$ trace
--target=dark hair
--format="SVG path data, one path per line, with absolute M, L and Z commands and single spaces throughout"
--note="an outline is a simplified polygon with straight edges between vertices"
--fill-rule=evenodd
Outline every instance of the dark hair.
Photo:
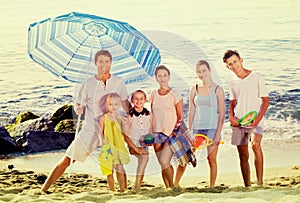
M 112 57 L 111 53 L 107 50 L 99 50 L 95 55 L 94 61 L 96 65 L 97 60 L 100 55 L 103 55 L 109 57 L 112 62 Z
M 169 75 L 170 75 L 170 71 L 169 70 L 166 66 L 162 65 L 159 65 L 155 70 L 155 76 L 157 76 L 158 71 L 161 70 L 166 70 L 168 74 Z
M 199 60 L 197 63 L 197 67 L 201 65 L 203 65 L 207 66 L 208 70 L 211 70 L 210 66 L 207 61 L 203 60 Z
M 131 101 L 132 101 L 135 94 L 138 93 L 142 93 L 144 96 L 146 101 L 146 95 L 144 91 L 140 90 L 137 90 L 133 92 L 131 97 Z
M 226 63 L 226 60 L 232 56 L 235 55 L 240 59 L 240 57 L 239 53 L 235 50 L 227 50 L 224 54 L 223 58 L 223 62 Z

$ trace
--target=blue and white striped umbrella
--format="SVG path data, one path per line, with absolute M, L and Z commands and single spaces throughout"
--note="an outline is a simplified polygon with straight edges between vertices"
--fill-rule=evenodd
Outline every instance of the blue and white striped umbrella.
M 93 75 L 98 71 L 94 63 L 94 55 L 98 50 L 105 49 L 111 52 L 113 59 L 113 63 L 111 69 L 111 73 L 119 76 L 123 78 L 127 84 L 146 80 L 149 76 L 153 76 L 155 68 L 160 62 L 161 57 L 159 51 L 152 42 L 148 39 L 140 32 L 126 22 L 121 22 L 93 15 L 72 12 L 55 18 L 49 18 L 42 21 L 31 24 L 28 30 L 28 54 L 33 60 L 47 69 L 55 75 L 72 82 L 81 82 L 88 76 Z

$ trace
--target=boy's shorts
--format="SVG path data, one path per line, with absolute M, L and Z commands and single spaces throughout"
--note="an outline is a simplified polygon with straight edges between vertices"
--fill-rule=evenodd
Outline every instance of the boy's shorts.
M 234 145 L 246 145 L 248 144 L 251 137 L 251 134 L 257 134 L 262 135 L 263 131 L 262 127 L 258 126 L 257 126 L 253 128 L 237 127 L 232 127 L 232 135 L 231 144 Z

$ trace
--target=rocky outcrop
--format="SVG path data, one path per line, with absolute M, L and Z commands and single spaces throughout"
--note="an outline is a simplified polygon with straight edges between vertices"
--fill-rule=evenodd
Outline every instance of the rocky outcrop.
M 64 119 L 66 120 L 61 120 L 55 127 L 55 131 L 58 132 L 75 132 L 76 130 L 76 128 L 77 120 L 69 119 Z
M 1 126 L 0 129 L 0 154 L 8 154 L 13 153 L 19 151 L 19 150 L 15 142 L 12 137 L 11 137 L 7 131 L 4 126 Z
M 27 120 L 18 124 L 11 124 L 6 126 L 11 137 L 19 137 L 23 135 L 25 133 L 23 132 L 34 131 L 54 131 L 55 126 L 52 121 L 47 118 L 35 118 L 37 119 Z
M 13 123 L 15 124 L 19 124 L 28 120 L 39 118 L 40 117 L 31 112 L 28 111 L 24 111 L 26 112 L 21 113 L 14 119 Z
M 63 106 L 55 111 L 52 115 L 49 120 L 51 120 L 55 126 L 62 120 L 69 119 L 77 119 L 77 116 L 73 109 L 73 106 L 71 104 L 67 104 Z
M 74 138 L 74 133 L 64 133 L 49 131 L 29 131 L 23 134 L 22 140 L 23 144 L 22 143 L 23 151 L 23 152 L 28 153 L 44 152 L 45 151 L 57 150 L 66 149 L 70 144 Z
M 76 127 L 76 117 L 72 104 L 68 104 L 63 106 L 57 110 L 49 117 L 40 117 L 28 111 L 22 113 L 17 116 L 11 123 L 5 126 L 0 127 L 0 154 L 8 154 L 17 152 L 32 153 L 55 150 L 66 149 L 70 144 L 74 138 Z

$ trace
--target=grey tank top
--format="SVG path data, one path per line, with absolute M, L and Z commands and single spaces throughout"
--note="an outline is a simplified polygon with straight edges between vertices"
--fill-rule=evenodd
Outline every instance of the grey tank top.
M 198 86 L 196 83 L 196 94 L 194 98 L 195 111 L 193 123 L 193 129 L 217 129 L 219 115 L 218 110 L 218 102 L 216 92 L 217 87 L 218 89 L 218 85 L 215 86 L 209 95 L 206 96 L 202 96 L 198 94 Z

